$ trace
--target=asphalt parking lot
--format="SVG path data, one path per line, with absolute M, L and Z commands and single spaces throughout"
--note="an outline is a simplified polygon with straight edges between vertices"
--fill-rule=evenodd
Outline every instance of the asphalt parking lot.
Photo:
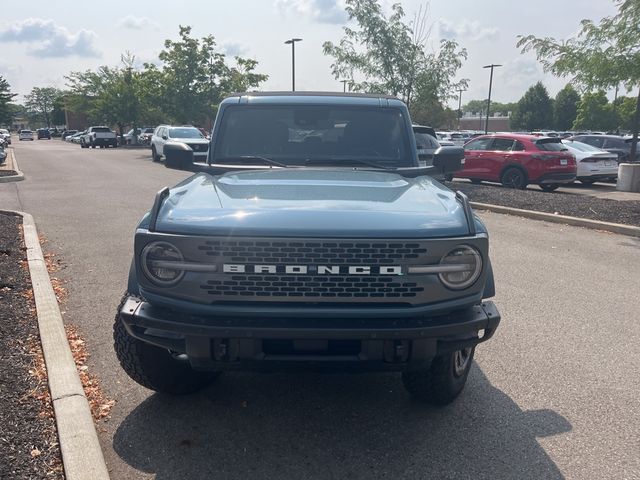
M 640 411 L 637 398 L 640 381 L 640 341 L 637 293 L 640 288 L 640 239 L 493 214 L 480 214 L 490 229 L 497 290 L 495 301 L 504 319 L 493 340 L 479 347 L 466 390 L 456 403 L 439 410 L 412 402 L 395 375 L 286 375 L 228 374 L 205 392 L 184 398 L 169 398 L 154 394 L 133 383 L 118 366 L 112 346 L 111 328 L 116 306 L 125 287 L 135 223 L 151 205 L 154 193 L 166 185 L 173 185 L 189 175 L 152 163 L 148 150 L 82 150 L 78 146 L 51 139 L 13 145 L 26 181 L 0 185 L 0 207 L 31 212 L 51 251 L 56 252 L 66 267 L 58 273 L 67 283 L 69 298 L 64 310 L 65 321 L 77 325 L 87 340 L 92 371 L 101 379 L 107 396 L 117 401 L 109 420 L 98 425 L 99 436 L 113 479 L 240 478 L 640 478 Z

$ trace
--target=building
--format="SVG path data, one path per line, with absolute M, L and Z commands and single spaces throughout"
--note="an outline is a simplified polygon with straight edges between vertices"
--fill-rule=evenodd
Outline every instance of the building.
M 465 112 L 465 114 L 460 119 L 460 130 L 467 130 L 484 131 L 485 129 L 486 116 L 476 113 Z M 506 116 L 496 113 L 496 116 L 489 116 L 488 132 L 504 132 L 511 131 L 510 122 L 510 115 Z

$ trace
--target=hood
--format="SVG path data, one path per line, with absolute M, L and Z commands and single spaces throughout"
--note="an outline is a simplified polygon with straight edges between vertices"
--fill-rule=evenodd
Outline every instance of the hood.
M 159 212 L 156 227 L 157 231 L 176 234 L 285 236 L 399 238 L 422 238 L 467 235 L 468 229 L 462 205 L 456 200 L 454 193 L 429 177 L 406 178 L 394 173 L 358 170 L 301 168 L 297 169 L 272 169 L 232 172 L 218 176 L 202 173 L 194 175 L 172 189 Z
M 171 137 L 168 141 L 190 144 L 208 144 L 211 142 L 210 141 L 204 138 L 191 138 Z

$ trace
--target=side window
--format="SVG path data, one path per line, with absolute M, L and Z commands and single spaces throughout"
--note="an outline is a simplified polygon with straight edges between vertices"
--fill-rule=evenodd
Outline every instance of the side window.
M 525 151 L 525 147 L 521 142 L 517 141 L 515 141 L 512 150 L 515 151 Z
M 604 141 L 604 139 L 599 137 L 583 137 L 580 141 L 598 148 L 602 148 Z
M 488 147 L 491 141 L 491 138 L 482 138 L 471 141 L 464 146 L 464 150 L 487 150 Z
M 605 139 L 604 146 L 605 148 L 626 149 L 626 144 L 623 140 L 615 139 Z
M 495 138 L 491 146 L 491 150 L 500 151 L 511 151 L 515 140 L 503 138 Z

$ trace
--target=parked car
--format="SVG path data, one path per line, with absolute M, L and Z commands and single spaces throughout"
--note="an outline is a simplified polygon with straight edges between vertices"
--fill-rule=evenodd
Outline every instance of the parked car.
M 208 152 L 209 142 L 201 132 L 196 127 L 190 126 L 181 126 L 161 125 L 156 128 L 151 139 L 152 160 L 155 162 L 159 161 L 164 154 L 163 150 L 164 146 L 167 142 L 176 142 L 186 144 L 194 151 L 194 160 L 201 162 L 206 161 Z
M 51 134 L 49 130 L 45 128 L 40 128 L 42 129 L 37 129 L 36 134 L 37 132 L 37 138 L 38 140 L 43 139 L 51 139 Z
M 61 140 L 69 141 L 67 139 L 67 138 L 78 133 L 78 130 L 65 130 L 61 135 Z
M 87 130 L 84 131 L 76 133 L 68 137 L 67 136 L 67 141 L 71 142 L 72 143 L 80 144 L 81 142 L 82 136 L 86 134 Z
M 4 138 L 1 138 L 0 136 L 0 165 L 4 164 L 6 160 L 7 155 L 5 151 L 5 143 Z
M 592 134 L 576 135 L 569 137 L 569 139 L 587 144 L 597 148 L 605 150 L 616 155 L 618 159 L 618 163 L 623 163 L 633 161 L 630 157 L 631 143 L 631 138 L 625 138 L 615 135 L 609 135 L 590 133 Z M 640 160 L 640 151 L 636 153 L 636 161 Z
M 618 169 L 617 155 L 581 142 L 565 139 L 562 142 L 576 158 L 577 166 L 577 179 L 584 184 L 590 185 L 599 180 L 616 180 Z
M 33 141 L 34 140 L 32 131 L 27 129 L 24 129 L 19 131 L 19 141 L 25 140 L 29 140 Z
M 103 126 L 91 126 L 80 138 L 80 144 L 81 148 L 94 148 L 98 147 L 102 148 L 109 147 L 117 147 L 117 138 L 116 133 L 112 131 L 109 127 Z
M 144 137 L 148 135 L 148 136 L 152 136 L 155 128 L 149 127 L 136 128 L 136 134 L 140 142 L 142 143 Z M 123 135 L 123 144 L 129 144 L 132 142 L 134 134 L 134 129 L 130 129 L 127 133 Z
M 356 94 L 320 94 L 256 92 L 231 96 L 220 103 L 213 131 L 211 167 L 157 194 L 151 210 L 136 227 L 127 290 L 117 309 L 113 332 L 115 354 L 125 372 L 140 385 L 167 395 L 185 395 L 210 386 L 224 370 L 298 370 L 402 372 L 403 386 L 419 401 L 442 406 L 451 403 L 463 391 L 477 345 L 491 338 L 500 323 L 500 314 L 490 299 L 495 293 L 487 230 L 464 194 L 451 191 L 428 178 L 435 169 L 444 174 L 457 170 L 465 153 L 455 146 L 437 154 L 433 166 L 420 169 L 407 107 L 398 98 Z M 171 164 L 175 153 L 194 156 L 184 143 L 165 144 L 166 164 Z M 416 408 L 403 400 L 400 405 L 412 416 Z
M 529 184 L 537 184 L 545 191 L 553 191 L 562 184 L 571 183 L 576 179 L 576 159 L 558 137 L 538 137 L 530 135 L 499 134 L 481 136 L 474 139 L 465 145 L 465 163 L 463 169 L 455 176 L 471 179 L 475 184 L 484 180 L 501 182 L 505 186 L 523 189 Z
M 0 129 L 0 138 L 2 138 L 3 139 L 5 144 L 7 145 L 11 145 L 11 134 L 9 130 L 5 129 Z

